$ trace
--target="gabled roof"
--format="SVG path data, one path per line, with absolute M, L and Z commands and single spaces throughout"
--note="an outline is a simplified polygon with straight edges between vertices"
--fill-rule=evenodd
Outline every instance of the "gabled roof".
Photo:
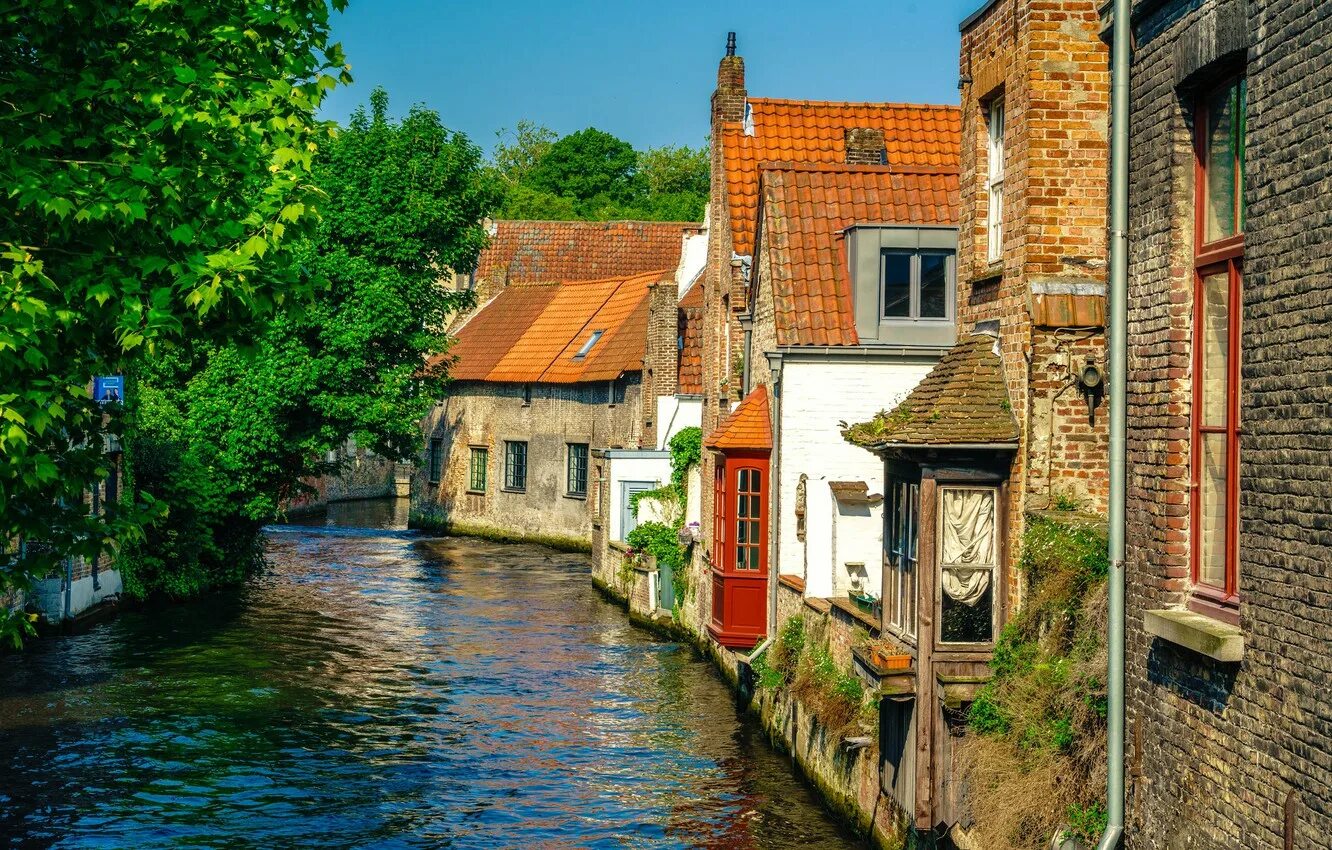
M 723 451 L 732 450 L 770 450 L 772 446 L 771 425 L 768 393 L 766 385 L 761 384 L 746 396 L 739 406 L 720 422 L 717 427 L 705 440 L 706 447 Z
M 695 281 L 679 302 L 679 334 L 682 342 L 679 353 L 677 391 L 681 395 L 702 395 L 702 353 L 703 287 L 701 282 Z
M 759 185 L 759 165 L 766 162 L 845 163 L 845 131 L 854 128 L 883 128 L 887 165 L 902 168 L 932 167 L 956 170 L 960 167 L 961 113 L 956 106 L 873 103 L 818 102 L 752 98 L 748 99 L 749 122 L 726 122 L 719 133 L 735 253 L 746 255 L 752 254 Z M 746 124 L 752 124 L 752 133 L 746 133 Z
M 685 230 L 696 228 L 696 224 L 676 222 L 612 221 L 604 222 L 562 221 L 497 220 L 492 222 L 490 242 L 478 259 L 476 277 L 488 279 L 497 272 L 503 272 L 508 284 L 541 283 L 602 279 L 618 275 L 628 275 L 661 269 L 672 269 L 678 266 Z
M 447 356 L 453 362 L 449 374 L 457 380 L 528 383 L 573 383 L 617 379 L 622 373 L 640 370 L 646 349 L 649 285 L 670 277 L 667 271 L 659 270 L 633 276 L 549 285 L 509 286 L 476 313 L 457 333 L 457 341 Z M 576 356 L 596 330 L 603 332 L 582 358 Z
M 768 255 L 768 282 L 774 302 L 777 344 L 782 345 L 858 345 L 848 260 L 842 231 L 855 224 L 875 224 L 956 226 L 960 201 L 958 172 L 931 168 L 900 170 L 895 167 L 822 164 L 770 164 L 762 167 L 763 211 L 762 249 Z
M 1010 447 L 1019 440 L 1019 430 L 1012 413 L 995 336 L 976 332 L 954 345 L 927 376 L 892 412 L 882 411 L 869 421 L 845 427 L 842 433 L 848 442 L 870 449 L 897 447 L 967 445 L 994 445 Z

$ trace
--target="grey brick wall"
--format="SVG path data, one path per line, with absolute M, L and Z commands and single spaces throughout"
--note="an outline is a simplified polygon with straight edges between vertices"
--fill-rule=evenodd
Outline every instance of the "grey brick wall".
M 1155 0 L 1136 4 L 1130 158 L 1129 435 L 1128 848 L 1279 848 L 1285 846 L 1287 803 L 1293 799 L 1293 847 L 1327 848 L 1332 830 L 1332 481 L 1332 219 L 1332 5 L 1321 0 Z M 1223 665 L 1145 634 L 1142 611 L 1181 605 L 1189 595 L 1189 396 L 1192 260 L 1191 85 L 1208 79 L 1246 43 L 1249 81 L 1246 250 L 1244 259 L 1240 545 L 1241 623 L 1246 645 L 1242 663 Z

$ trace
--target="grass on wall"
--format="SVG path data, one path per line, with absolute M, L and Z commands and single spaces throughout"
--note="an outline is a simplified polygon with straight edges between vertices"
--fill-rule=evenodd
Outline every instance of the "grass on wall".
M 1106 582 L 1109 565 L 1104 520 L 1081 513 L 1029 514 L 1018 566 L 1026 588 L 1022 610 L 1005 626 L 991 661 L 995 678 L 981 690 L 969 711 L 970 734 L 960 743 L 959 756 L 971 790 L 970 802 L 981 845 L 991 850 L 1046 847 L 1057 832 L 1095 842 L 1105 825 L 1106 733 Z

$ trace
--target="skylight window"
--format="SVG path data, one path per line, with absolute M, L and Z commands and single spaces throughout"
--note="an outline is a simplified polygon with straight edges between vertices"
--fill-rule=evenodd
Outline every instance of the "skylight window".
M 595 330 L 584 343 L 574 356 L 574 359 L 581 359 L 586 357 L 595 344 L 604 334 L 604 330 Z

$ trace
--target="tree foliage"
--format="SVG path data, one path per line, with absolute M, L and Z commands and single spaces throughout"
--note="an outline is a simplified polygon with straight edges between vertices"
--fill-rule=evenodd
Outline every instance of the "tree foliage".
M 140 595 L 158 592 L 182 596 L 210 585 L 238 581 L 255 563 L 257 532 L 297 490 L 300 477 L 337 472 L 324 461 L 326 452 L 351 437 L 389 459 L 409 459 L 420 450 L 419 422 L 444 391 L 445 368 L 422 369 L 425 358 L 445 353 L 447 320 L 471 295 L 440 286 L 440 269 L 473 265 L 486 237 L 481 221 L 495 203 L 493 184 L 483 177 L 481 151 L 464 137 L 445 128 L 435 112 L 415 107 L 399 123 L 388 118 L 388 94 L 377 88 L 369 112 L 360 108 L 314 162 L 314 179 L 325 193 L 317 235 L 298 251 L 298 259 L 322 285 L 303 310 L 276 316 L 252 348 L 209 345 L 190 358 L 164 359 L 144 376 L 139 426 L 131 430 L 137 485 L 171 505 L 171 517 L 126 559 L 131 590 Z
M 522 120 L 514 131 L 501 131 L 493 156 L 492 170 L 505 191 L 501 215 L 508 218 L 571 220 L 645 219 L 650 220 L 701 220 L 709 192 L 709 156 L 707 147 L 668 146 L 637 152 L 628 142 L 591 127 L 560 138 L 550 128 Z
M 218 0 L 214 2 L 29 0 L 0 10 L 0 227 L 0 293 L 6 308 L 0 321 L 0 547 L 43 541 L 0 559 L 0 595 L 25 587 L 68 555 L 92 556 L 117 539 L 132 539 L 158 510 L 150 502 L 126 503 L 102 517 L 90 517 L 82 504 L 85 489 L 107 473 L 102 435 L 122 430 L 121 408 L 98 409 L 88 391 L 94 375 L 120 372 L 173 339 L 224 339 L 243 331 L 258 316 L 309 292 L 301 267 L 276 259 L 315 225 L 318 193 L 310 174 L 315 154 L 328 135 L 328 125 L 314 116 L 324 94 L 347 76 L 340 48 L 329 43 L 330 4 L 322 0 Z M 0 637 L 17 643 L 25 622 L 0 605 Z

